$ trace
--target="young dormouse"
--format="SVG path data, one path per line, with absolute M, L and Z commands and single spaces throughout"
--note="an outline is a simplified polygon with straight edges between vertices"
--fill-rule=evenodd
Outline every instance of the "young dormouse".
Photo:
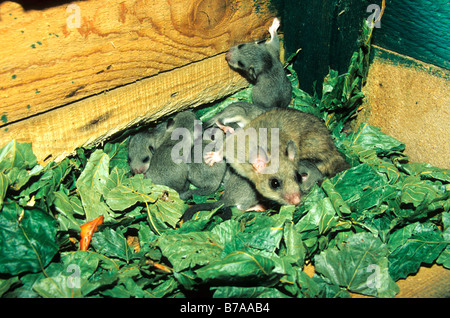
M 168 120 L 165 132 L 162 137 L 162 141 L 160 145 L 155 151 L 151 159 L 149 167 L 144 176 L 151 179 L 156 184 L 166 185 L 180 193 L 187 191 L 189 186 L 188 177 L 188 162 L 194 138 L 193 134 L 196 117 L 194 113 L 190 111 L 185 111 L 175 115 L 173 118 Z M 178 139 L 180 136 L 182 140 Z
M 151 130 L 146 130 L 138 133 L 130 137 L 129 141 L 128 154 L 128 162 L 131 171 L 133 175 L 137 174 L 141 174 L 145 173 L 149 169 L 150 161 L 155 151 L 155 149 L 159 147 L 162 142 L 166 129 L 167 122 L 163 122 L 158 125 Z
M 266 125 L 261 129 L 256 125 L 252 125 L 251 121 L 244 129 L 238 129 L 232 134 L 228 136 L 217 152 L 210 152 L 205 155 L 205 161 L 212 166 L 216 162 L 220 162 L 224 156 L 227 162 L 238 174 L 252 182 L 259 193 L 268 199 L 272 200 L 286 206 L 290 204 L 296 205 L 300 203 L 301 195 L 296 171 L 297 167 L 295 159 L 296 151 L 296 145 L 289 137 L 278 128 L 273 128 Z
M 318 118 L 313 115 L 293 109 L 273 109 L 262 114 L 246 125 L 244 129 L 240 129 L 227 137 L 221 148 L 215 152 L 209 152 L 204 158 L 210 165 L 220 161 L 225 156 L 227 162 L 239 174 L 252 182 L 259 193 L 265 197 L 281 204 L 299 204 L 301 200 L 301 193 L 299 176 L 297 172 L 299 160 L 308 160 L 314 163 L 321 174 L 326 177 L 330 177 L 349 167 L 345 160 L 336 148 L 326 127 Z
M 233 47 L 226 53 L 226 59 L 231 68 L 241 73 L 253 85 L 252 92 L 252 102 L 266 108 L 279 107 L 287 107 L 291 100 L 292 96 L 292 88 L 289 80 L 287 77 L 279 56 L 280 52 L 280 44 L 277 32 L 280 24 L 279 20 L 275 18 L 272 25 L 269 29 L 271 37 L 269 41 L 264 40 L 260 41 L 240 44 Z
M 212 167 L 205 163 L 202 153 L 203 149 L 213 141 L 203 140 L 201 138 L 197 138 L 194 142 L 191 153 L 192 155 L 196 151 L 200 151 L 198 158 L 201 160 L 196 160 L 195 156 L 191 156 L 191 162 L 187 164 L 188 166 L 188 181 L 198 189 L 188 190 L 180 194 L 181 200 L 186 200 L 192 197 L 192 195 L 208 195 L 213 193 L 218 190 L 221 184 L 227 170 L 227 166 L 224 161 Z
M 256 190 L 253 184 L 246 179 L 229 169 L 230 175 L 225 184 L 225 189 L 220 199 L 215 202 L 197 204 L 187 209 L 182 217 L 184 221 L 191 219 L 195 212 L 212 210 L 221 206 L 224 208 L 235 206 L 241 210 L 246 211 L 261 211 L 265 210 L 264 205 L 264 199 Z M 298 176 L 298 181 L 300 185 L 300 189 L 302 196 L 309 193 L 314 184 L 319 184 L 323 181 L 323 176 L 314 164 L 307 160 L 300 160 L 298 164 L 297 172 Z
M 266 108 L 258 105 L 245 102 L 236 102 L 231 104 L 206 122 L 206 127 L 217 126 L 225 132 L 233 133 L 235 129 L 239 127 L 242 128 L 246 125 L 252 120 L 267 110 Z
M 179 139 L 172 140 L 172 133 L 176 137 L 183 135 L 183 143 L 187 141 L 186 147 L 182 147 L 183 151 L 192 144 L 188 139 L 193 137 L 193 131 L 195 116 L 192 112 L 183 112 L 178 114 L 173 118 L 156 126 L 152 131 L 145 131 L 135 135 L 130 138 L 129 149 L 129 163 L 133 174 L 144 173 L 151 167 L 150 171 L 145 176 L 151 178 L 155 184 L 163 184 L 171 187 L 180 192 L 180 198 L 184 200 L 190 198 L 193 194 L 204 195 L 214 193 L 219 187 L 225 174 L 226 168 L 225 162 L 212 168 L 205 164 L 201 152 L 197 157 L 199 158 L 194 158 L 194 151 L 201 151 L 210 141 L 197 138 L 189 153 L 182 157 L 182 162 L 174 162 L 172 159 L 173 151 L 179 144 Z M 198 188 L 194 190 L 187 190 L 189 182 Z M 174 131 L 178 128 L 183 128 L 180 132 Z M 155 153 L 155 159 L 151 159 Z M 199 142 L 200 145 L 194 144 Z
M 298 172 L 298 179 L 300 183 L 300 189 L 303 196 L 309 193 L 314 184 L 318 184 L 320 186 L 323 180 L 323 175 L 311 161 L 307 160 L 300 160 L 298 163 L 297 174 Z
M 207 211 L 215 209 L 221 206 L 224 208 L 235 206 L 241 210 L 248 211 L 256 210 L 258 211 L 262 210 L 262 206 L 259 205 L 261 198 L 251 183 L 247 180 L 230 170 L 230 174 L 224 185 L 224 191 L 221 197 L 218 201 L 197 204 L 192 206 L 185 211 L 182 218 L 184 222 L 191 219 L 194 214 L 200 211 Z
M 311 114 L 293 109 L 280 109 L 278 110 L 272 110 L 259 116 L 259 125 L 263 125 L 270 121 L 288 135 L 290 139 L 294 141 L 297 146 L 297 160 L 308 160 L 313 163 L 324 177 L 331 178 L 339 172 L 351 168 L 335 145 L 328 129 L 323 122 L 317 117 Z

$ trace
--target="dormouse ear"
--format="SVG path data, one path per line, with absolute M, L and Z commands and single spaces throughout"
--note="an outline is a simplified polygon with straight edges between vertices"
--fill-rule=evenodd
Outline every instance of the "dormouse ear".
M 165 121 L 161 123 L 160 123 L 156 126 L 155 126 L 151 132 L 153 134 L 157 134 L 163 132 L 167 129 L 167 122 Z
M 155 127 L 151 130 L 151 137 L 152 143 L 154 143 L 156 148 L 157 146 L 158 148 L 159 144 L 158 140 L 162 140 L 164 137 L 166 133 L 167 127 L 167 122 L 165 121 L 161 123 L 160 123 Z
M 293 140 L 289 140 L 286 147 L 286 156 L 287 156 L 289 160 L 294 161 L 297 154 L 297 147 L 294 141 Z
M 255 82 L 257 79 L 256 71 L 255 71 L 254 67 L 249 67 L 248 72 L 249 79 L 251 82 Z
M 262 172 L 267 166 L 270 159 L 267 153 L 263 148 L 259 147 L 255 147 L 249 151 L 249 161 L 252 165 L 253 169 L 258 173 L 262 173 Z
M 174 119 L 173 118 L 169 118 L 167 121 L 166 129 L 170 129 L 175 123 Z

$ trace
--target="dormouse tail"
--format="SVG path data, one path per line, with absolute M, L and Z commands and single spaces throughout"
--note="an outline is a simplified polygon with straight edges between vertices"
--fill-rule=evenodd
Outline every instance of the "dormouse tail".
M 191 219 L 195 214 L 196 213 L 200 211 L 210 211 L 219 207 L 222 205 L 222 202 L 218 201 L 217 202 L 213 202 L 201 203 L 194 205 L 188 208 L 184 213 L 182 218 L 183 222 L 185 222 Z M 231 214 L 231 210 L 227 207 L 223 207 L 225 208 L 224 212 L 219 215 L 224 219 L 228 219 L 232 216 L 227 214 Z

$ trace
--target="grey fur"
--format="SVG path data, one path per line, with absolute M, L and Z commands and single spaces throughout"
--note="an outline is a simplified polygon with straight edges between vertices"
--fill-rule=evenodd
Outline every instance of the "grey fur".
M 215 209 L 221 206 L 224 208 L 235 206 L 239 209 L 246 211 L 251 210 L 259 204 L 264 201 L 264 198 L 258 194 L 253 184 L 230 169 L 230 174 L 225 184 L 225 189 L 220 199 L 215 202 L 197 204 L 187 209 L 183 216 L 183 220 L 186 221 L 192 218 L 194 214 L 200 211 L 207 211 Z M 320 185 L 323 180 L 323 176 L 314 164 L 307 160 L 302 160 L 298 162 L 298 170 L 300 189 L 302 195 L 306 195 L 316 183 Z
M 173 119 L 168 120 L 166 130 L 163 137 L 162 142 L 153 155 L 149 167 L 144 176 L 151 179 L 156 184 L 166 185 L 180 193 L 187 191 L 189 186 L 188 179 L 188 168 L 187 159 L 190 155 L 191 149 L 193 142 L 194 124 L 196 117 L 194 113 L 190 111 L 186 111 L 176 114 Z M 173 134 L 177 129 L 184 129 L 188 134 L 183 134 L 183 150 L 188 149 L 187 153 L 183 152 L 177 153 L 173 151 L 174 147 L 179 146 L 181 141 L 171 139 L 175 136 Z
M 182 219 L 186 221 L 192 218 L 194 214 L 200 211 L 206 211 L 215 209 L 223 205 L 223 208 L 227 208 L 235 206 L 241 210 L 248 210 L 257 205 L 261 199 L 251 183 L 237 174 L 231 171 L 229 176 L 225 183 L 224 187 L 225 189 L 220 199 L 215 202 L 197 204 L 187 209 L 184 213 Z
M 195 162 L 193 159 L 188 165 L 188 181 L 193 185 L 197 187 L 197 189 L 189 190 L 179 194 L 182 200 L 186 200 L 192 197 L 192 195 L 208 195 L 213 193 L 218 190 L 224 178 L 227 168 L 226 162 L 221 162 L 219 165 L 211 167 L 205 163 L 202 154 L 201 158 L 201 162 Z M 212 141 L 202 140 L 199 138 L 194 141 L 191 154 L 195 150 L 196 146 L 200 149 L 204 149 Z
M 235 129 L 239 127 L 242 128 L 246 125 L 252 120 L 267 110 L 265 107 L 260 106 L 253 104 L 245 102 L 235 102 L 228 106 L 223 110 L 206 122 L 206 127 L 210 127 L 214 125 L 221 127 L 222 126 L 226 126 Z
M 305 195 L 309 193 L 312 187 L 316 184 L 320 185 L 323 180 L 323 175 L 311 161 L 307 160 L 300 160 L 298 163 L 298 170 L 297 170 L 300 186 L 301 193 Z
M 273 25 L 269 30 L 272 38 L 268 41 L 260 41 L 240 44 L 233 47 L 226 53 L 226 59 L 231 68 L 241 73 L 250 83 L 254 85 L 252 91 L 252 99 L 253 103 L 269 109 L 275 107 L 287 107 L 292 99 L 292 87 L 279 57 L 280 51 L 280 44 L 277 31 L 280 22 L 276 18 Z
M 323 176 L 330 177 L 343 170 L 347 169 L 349 165 L 334 144 L 328 129 L 320 119 L 313 115 L 293 109 L 288 108 L 284 109 L 273 109 L 262 114 L 250 122 L 242 129 L 237 131 L 233 134 L 229 135 L 219 151 L 206 153 L 205 158 L 210 165 L 220 161 L 225 157 L 230 166 L 240 175 L 250 180 L 261 195 L 280 204 L 299 204 L 301 200 L 301 190 L 297 171 L 299 160 L 308 160 L 314 164 Z M 258 143 L 242 143 L 248 132 L 253 130 L 257 135 L 257 142 L 262 128 L 266 128 L 266 136 L 271 136 L 273 132 L 279 132 L 279 139 L 277 144 L 268 143 L 263 151 L 257 151 Z M 271 159 L 277 159 L 275 169 L 271 169 Z M 229 145 L 235 144 L 231 151 L 226 151 Z M 246 159 L 238 162 L 239 157 Z
M 166 129 L 166 122 L 160 124 L 151 130 L 146 130 L 138 133 L 130 137 L 129 141 L 128 154 L 128 162 L 131 171 L 133 175 L 138 174 L 145 173 L 148 169 L 155 150 L 159 147 L 162 142 Z

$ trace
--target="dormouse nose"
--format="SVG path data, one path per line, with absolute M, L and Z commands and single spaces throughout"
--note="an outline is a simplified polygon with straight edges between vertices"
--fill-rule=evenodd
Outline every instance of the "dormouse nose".
M 227 52 L 225 56 L 225 59 L 228 61 L 230 61 L 231 57 L 231 49 L 228 51 Z
M 285 199 L 289 204 L 296 205 L 300 204 L 301 200 L 301 196 L 300 193 L 290 193 L 285 195 Z

